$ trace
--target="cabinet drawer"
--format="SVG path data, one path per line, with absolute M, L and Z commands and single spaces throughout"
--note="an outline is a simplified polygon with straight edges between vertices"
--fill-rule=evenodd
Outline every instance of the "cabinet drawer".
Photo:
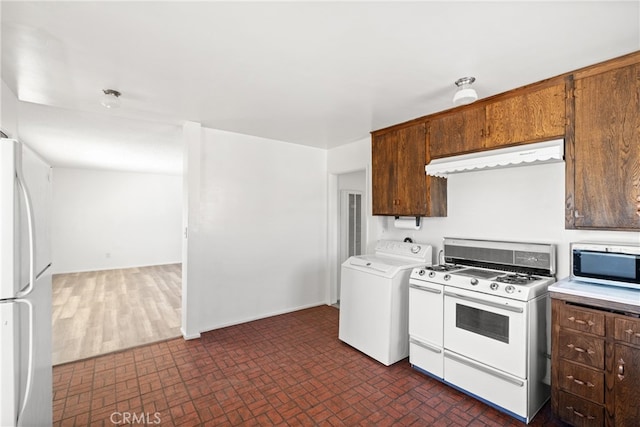
M 597 427 L 604 426 L 604 409 L 602 406 L 595 404 L 563 391 L 559 391 L 559 398 L 558 409 L 560 418 L 576 427 Z
M 599 338 L 581 335 L 577 333 L 572 333 L 565 330 L 560 330 L 559 335 L 557 351 L 561 358 L 585 364 L 600 369 L 604 369 L 604 340 Z
M 632 344 L 636 345 L 640 345 L 640 320 L 620 318 L 615 318 L 615 330 L 614 334 L 616 340 L 623 341 Z
M 409 358 L 410 364 L 428 373 L 441 379 L 444 377 L 444 357 L 442 347 L 420 341 L 414 338 L 410 338 L 409 351 Z
M 600 336 L 604 336 L 605 332 L 605 318 L 604 314 L 596 313 L 580 309 L 572 306 L 565 305 L 560 309 L 559 318 L 559 322 L 561 327 L 574 330 L 591 333 Z
M 591 369 L 584 367 L 562 360 L 559 362 L 558 374 L 559 386 L 563 389 L 584 398 L 588 399 L 597 403 L 604 404 L 604 372 Z

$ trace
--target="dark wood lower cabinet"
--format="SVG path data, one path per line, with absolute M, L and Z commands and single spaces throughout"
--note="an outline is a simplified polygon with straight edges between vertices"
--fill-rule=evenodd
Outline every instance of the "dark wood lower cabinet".
M 565 295 L 560 293 L 552 293 L 552 392 L 551 401 L 553 412 L 563 421 L 576 427 L 640 427 L 640 307 L 629 305 L 620 305 L 599 300 Z
M 564 421 L 578 427 L 600 427 L 604 425 L 604 409 L 602 405 L 595 404 L 585 399 L 580 398 L 575 395 L 559 390 L 559 405 L 557 415 Z
M 577 396 L 582 396 L 588 400 L 595 402 L 604 402 L 605 379 L 603 371 L 586 367 L 561 359 L 559 369 L 562 375 L 558 377 L 559 382 L 558 386 L 562 389 L 567 391 Z
M 615 403 L 614 418 L 617 426 L 640 426 L 640 349 L 619 344 L 615 344 L 615 348 L 614 367 L 613 365 L 615 380 L 614 378 Z

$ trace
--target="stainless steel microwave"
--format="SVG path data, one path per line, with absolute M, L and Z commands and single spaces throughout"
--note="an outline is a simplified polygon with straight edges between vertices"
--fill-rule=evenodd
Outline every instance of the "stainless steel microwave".
M 571 278 L 575 280 L 607 285 L 627 287 L 640 289 L 640 245 L 597 243 L 588 243 L 578 242 L 571 244 Z

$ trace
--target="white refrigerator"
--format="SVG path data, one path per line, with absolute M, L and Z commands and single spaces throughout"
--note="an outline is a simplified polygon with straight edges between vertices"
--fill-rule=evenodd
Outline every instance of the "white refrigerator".
M 51 211 L 51 168 L 38 156 L 23 144 L 11 139 L 0 138 L 0 426 L 50 426 L 52 422 L 51 287 L 50 225 Z

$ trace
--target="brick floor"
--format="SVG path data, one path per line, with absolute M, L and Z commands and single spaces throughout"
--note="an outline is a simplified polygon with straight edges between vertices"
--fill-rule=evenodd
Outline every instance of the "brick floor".
M 54 426 L 162 425 L 167 426 L 265 426 L 277 425 L 324 426 L 520 426 L 525 425 L 488 406 L 412 369 L 406 359 L 387 368 L 338 340 L 338 310 L 328 306 L 321 306 L 203 333 L 199 340 L 175 339 L 54 367 Z M 555 420 L 547 404 L 529 425 L 536 426 L 564 426 L 560 421 Z

